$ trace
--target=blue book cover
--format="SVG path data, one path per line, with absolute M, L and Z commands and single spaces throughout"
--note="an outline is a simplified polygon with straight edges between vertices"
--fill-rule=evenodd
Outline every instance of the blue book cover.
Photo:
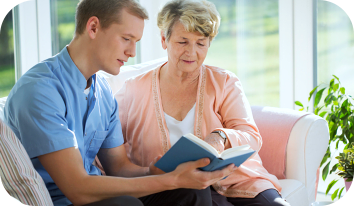
M 251 149 L 246 149 L 250 146 L 240 146 L 240 151 L 236 148 L 231 148 L 233 152 L 228 151 L 228 157 L 223 159 L 222 156 L 218 155 L 215 149 L 207 143 L 192 134 L 188 134 L 181 137 L 166 153 L 158 162 L 156 162 L 155 166 L 167 173 L 175 170 L 178 165 L 185 162 L 191 161 L 195 161 L 206 157 L 210 159 L 210 164 L 200 169 L 206 171 L 212 171 L 221 169 L 233 163 L 238 167 L 250 157 L 255 151 Z M 230 150 L 228 149 L 223 152 Z

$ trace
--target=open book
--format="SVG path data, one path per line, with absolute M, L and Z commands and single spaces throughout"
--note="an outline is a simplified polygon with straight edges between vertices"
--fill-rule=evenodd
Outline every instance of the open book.
M 238 167 L 250 157 L 255 151 L 251 149 L 249 145 L 244 145 L 232 148 L 227 149 L 223 152 L 220 155 L 215 148 L 210 145 L 206 142 L 200 139 L 192 134 L 186 134 L 179 139 L 166 153 L 155 165 L 157 167 L 165 172 L 170 172 L 176 169 L 179 164 L 190 161 L 195 161 L 202 158 L 206 157 L 210 159 L 210 164 L 200 169 L 206 171 L 212 171 L 221 169 L 233 163 Z

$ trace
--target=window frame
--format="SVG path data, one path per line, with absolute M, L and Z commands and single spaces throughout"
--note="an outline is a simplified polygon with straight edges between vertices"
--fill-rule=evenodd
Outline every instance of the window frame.
M 24 2 L 18 5 L 13 9 L 14 21 L 14 28 L 15 62 L 16 81 L 25 73 L 32 67 L 39 62 L 44 60 L 52 56 L 51 36 L 50 19 L 50 7 L 49 0 L 33 0 Z
M 294 101 L 308 102 L 308 94 L 317 84 L 317 0 L 279 0 L 279 36 L 280 40 L 279 56 L 280 66 L 279 71 L 280 85 L 280 107 L 285 108 L 295 109 Z

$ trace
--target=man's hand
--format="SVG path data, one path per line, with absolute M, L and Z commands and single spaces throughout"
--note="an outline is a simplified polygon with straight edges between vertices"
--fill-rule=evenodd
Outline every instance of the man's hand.
M 204 189 L 220 180 L 225 177 L 229 175 L 238 168 L 232 164 L 221 170 L 210 172 L 202 171 L 197 168 L 200 168 L 206 166 L 211 162 L 207 157 L 202 159 L 181 164 L 172 172 L 167 174 L 175 175 L 175 184 L 176 188 L 181 188 L 200 189 Z
M 155 157 L 153 161 L 151 162 L 149 166 L 149 170 L 148 175 L 154 175 L 165 174 L 165 172 L 155 166 L 156 162 L 160 159 L 161 159 L 162 156 L 160 154 L 159 156 Z
M 208 134 L 204 140 L 206 142 L 212 146 L 220 153 L 224 151 L 224 140 L 219 134 L 215 133 L 212 133 Z

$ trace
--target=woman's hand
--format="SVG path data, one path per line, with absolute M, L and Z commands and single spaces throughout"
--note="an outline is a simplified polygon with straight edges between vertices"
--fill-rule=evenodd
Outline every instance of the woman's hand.
M 163 156 L 160 155 L 156 157 L 155 157 L 153 161 L 150 163 L 149 168 L 148 175 L 156 175 L 162 174 L 166 173 L 155 166 L 156 162 Z
M 205 141 L 212 146 L 220 153 L 224 151 L 224 140 L 219 134 L 215 133 L 210 133 L 209 136 L 208 134 L 204 140 Z

